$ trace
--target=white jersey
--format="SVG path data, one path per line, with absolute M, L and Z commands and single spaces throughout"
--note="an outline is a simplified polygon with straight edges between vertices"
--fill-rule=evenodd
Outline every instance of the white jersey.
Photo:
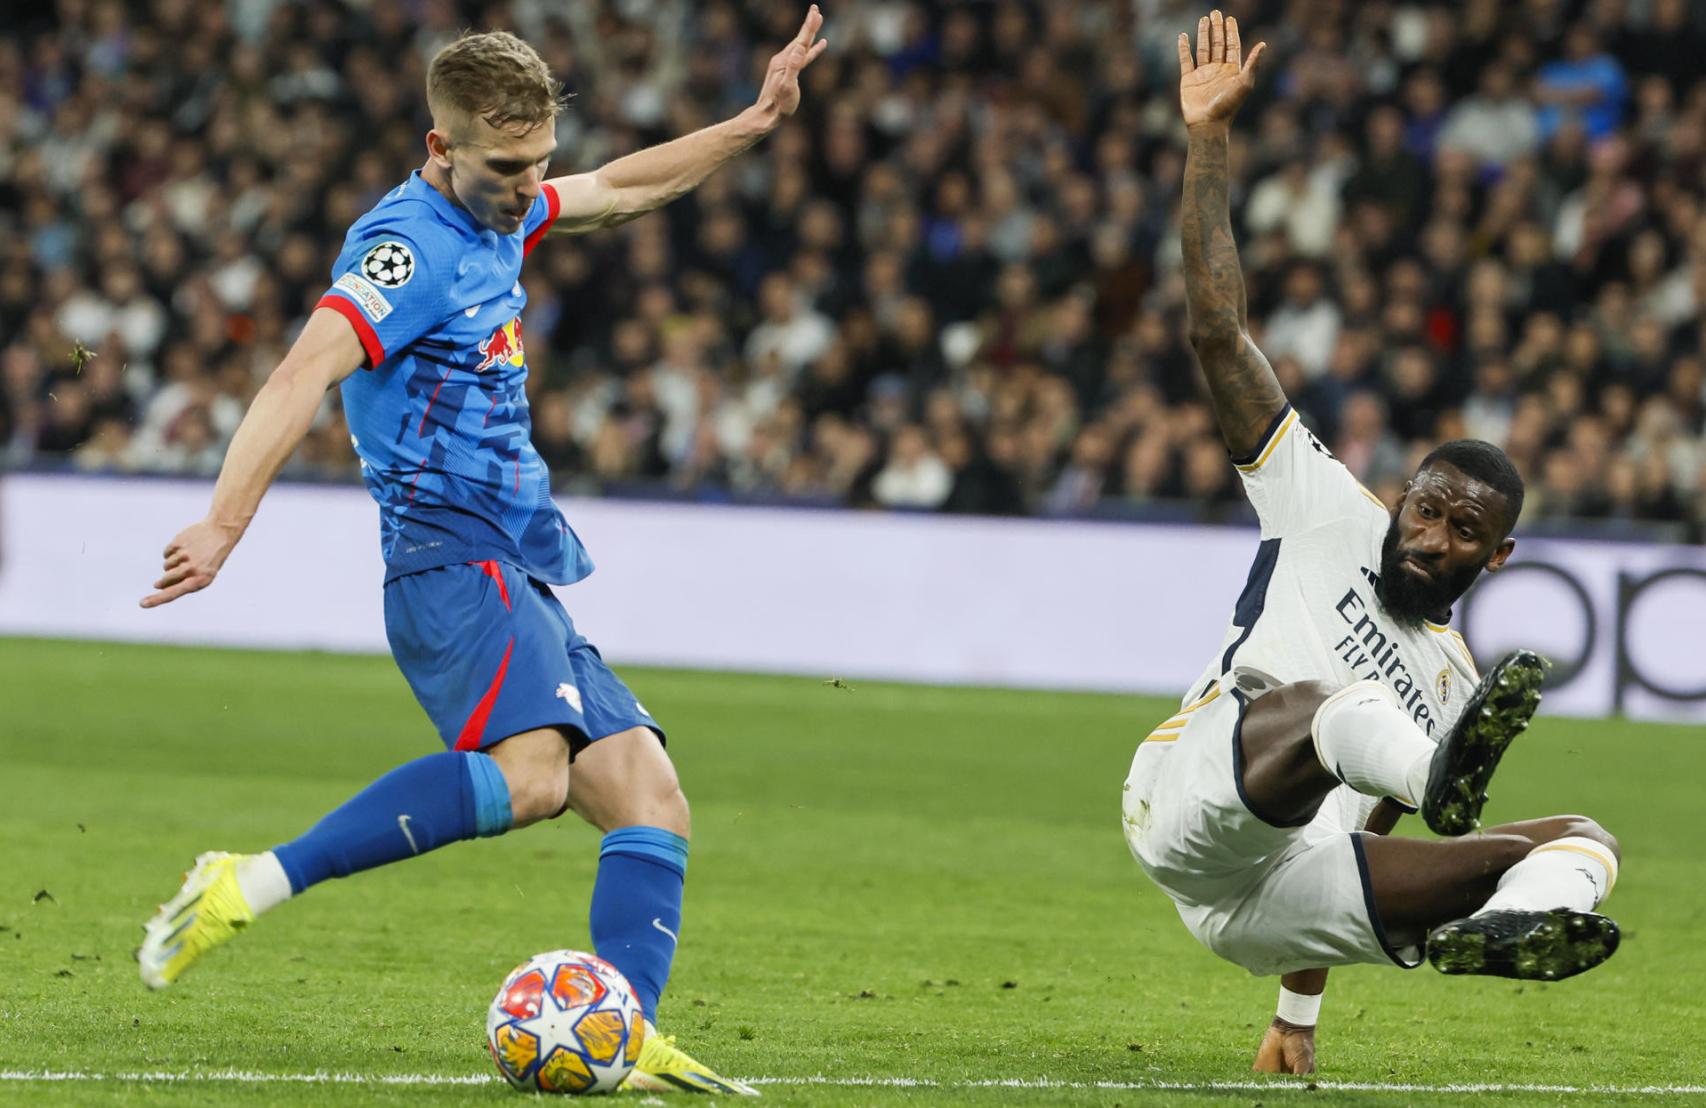
M 1474 662 L 1460 634 L 1437 624 L 1404 627 L 1383 608 L 1375 593 L 1382 543 L 1390 522 L 1390 510 L 1362 486 L 1301 422 L 1288 404 L 1252 456 L 1236 466 L 1261 523 L 1260 546 L 1220 650 L 1185 698 L 1187 704 L 1236 667 L 1250 667 L 1285 683 L 1316 679 L 1338 688 L 1368 678 L 1388 686 L 1420 728 L 1437 742 L 1456 718 L 1478 680 Z

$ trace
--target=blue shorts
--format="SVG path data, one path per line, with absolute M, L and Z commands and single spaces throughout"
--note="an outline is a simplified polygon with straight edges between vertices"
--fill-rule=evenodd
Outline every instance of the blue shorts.
M 515 567 L 492 561 L 443 566 L 396 578 L 384 586 L 384 611 L 388 638 L 398 666 L 447 746 L 457 750 L 481 750 L 515 734 L 546 727 L 564 728 L 574 754 L 591 742 L 642 725 L 664 737 L 661 728 L 586 638 L 582 637 L 550 589 Z

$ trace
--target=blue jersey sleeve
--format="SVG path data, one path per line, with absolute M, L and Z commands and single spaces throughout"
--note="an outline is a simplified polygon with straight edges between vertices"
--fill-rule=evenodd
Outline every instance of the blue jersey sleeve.
M 448 282 L 415 239 L 390 229 L 344 250 L 335 269 L 333 284 L 317 305 L 342 313 L 355 329 L 372 368 L 434 328 L 447 316 Z

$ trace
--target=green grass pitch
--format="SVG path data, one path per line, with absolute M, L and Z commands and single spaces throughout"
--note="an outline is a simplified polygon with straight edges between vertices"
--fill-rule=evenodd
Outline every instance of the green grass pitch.
M 1706 980 L 1706 905 L 1699 816 L 1706 738 L 1699 728 L 1544 720 L 1521 740 L 1495 781 L 1493 821 L 1583 810 L 1621 836 L 1627 863 L 1609 910 L 1625 925 L 1625 947 L 1601 970 L 1551 986 L 1362 967 L 1334 972 L 1323 1014 L 1317 1090 L 1294 1078 L 1253 1083 L 1247 1069 L 1277 987 L 1220 962 L 1193 942 L 1129 857 L 1119 831 L 1118 794 L 1136 739 L 1174 707 L 1164 700 L 675 672 L 625 670 L 637 693 L 667 726 L 695 816 L 684 938 L 661 1022 L 691 1050 L 730 1075 L 768 1079 L 767 1101 L 786 1105 L 1328 1103 L 1705 1103 Z M 144 990 L 131 958 L 141 922 L 201 849 L 257 850 L 292 836 L 375 775 L 438 744 L 389 659 L 0 639 L 0 1101 L 23 1103 L 516 1103 L 483 1052 L 483 1009 L 507 969 L 538 950 L 582 945 L 598 836 L 573 817 L 328 885 L 270 915 L 164 995 Z M 338 1085 L 208 1079 L 220 1070 L 354 1075 Z M 472 1076 L 474 1085 L 382 1084 L 386 1077 Z M 51 1082 L 19 1078 L 46 1070 L 104 1076 Z M 1444 1094 L 1435 1085 L 1506 1085 L 1504 1091 Z M 918 1080 L 914 1086 L 845 1084 L 856 1078 Z

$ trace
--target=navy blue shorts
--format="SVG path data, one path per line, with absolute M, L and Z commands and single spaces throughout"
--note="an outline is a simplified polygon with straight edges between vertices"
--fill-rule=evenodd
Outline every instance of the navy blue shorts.
M 593 741 L 639 726 L 649 727 L 663 740 L 662 729 L 586 638 L 582 637 L 550 589 L 515 567 L 493 561 L 444 566 L 396 578 L 384 587 L 384 610 L 387 634 L 395 660 L 446 745 L 457 750 L 480 750 L 519 733 L 551 726 L 566 729 L 574 753 Z

